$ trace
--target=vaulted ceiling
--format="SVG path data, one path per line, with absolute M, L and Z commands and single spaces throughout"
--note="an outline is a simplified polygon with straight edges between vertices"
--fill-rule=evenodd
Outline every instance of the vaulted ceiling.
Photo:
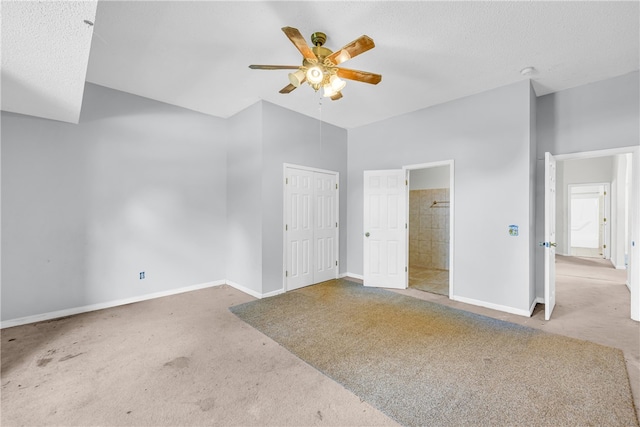
M 71 1 L 43 2 L 2 0 L 2 110 L 69 122 L 78 123 L 85 81 L 220 117 L 228 117 L 262 99 L 347 129 L 531 78 L 537 96 L 636 71 L 639 67 L 639 1 L 565 2 L 351 1 L 173 1 Z M 309 43 L 312 32 L 321 31 L 328 35 L 325 46 L 334 51 L 365 33 L 375 41 L 375 48 L 342 64 L 346 67 L 383 74 L 378 86 L 348 80 L 342 100 L 331 101 L 305 84 L 286 96 L 277 92 L 289 83 L 286 70 L 273 71 L 249 70 L 248 64 L 300 65 L 302 57 L 280 29 L 285 26 L 297 27 Z M 524 77 L 519 71 L 528 66 L 536 67 L 532 74 Z

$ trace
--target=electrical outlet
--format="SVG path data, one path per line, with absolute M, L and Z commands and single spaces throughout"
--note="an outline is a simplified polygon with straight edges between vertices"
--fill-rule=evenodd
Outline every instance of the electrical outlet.
M 145 272 L 140 272 L 139 275 L 139 279 L 145 279 Z

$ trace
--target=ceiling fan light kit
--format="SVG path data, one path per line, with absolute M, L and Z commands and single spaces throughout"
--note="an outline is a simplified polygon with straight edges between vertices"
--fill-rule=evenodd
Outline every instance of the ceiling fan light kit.
M 322 87 L 324 96 L 334 100 L 342 98 L 342 91 L 347 84 L 343 79 L 358 81 L 375 85 L 381 81 L 382 75 L 339 67 L 338 65 L 362 53 L 375 47 L 373 40 L 366 35 L 362 36 L 335 52 L 323 46 L 327 37 L 325 33 L 316 32 L 311 35 L 312 49 L 307 45 L 299 31 L 292 27 L 285 27 L 281 29 L 303 56 L 302 66 L 276 65 L 250 65 L 249 68 L 268 70 L 292 69 L 297 70 L 288 74 L 290 84 L 281 89 L 280 93 L 285 94 L 289 93 L 306 81 L 316 92 Z

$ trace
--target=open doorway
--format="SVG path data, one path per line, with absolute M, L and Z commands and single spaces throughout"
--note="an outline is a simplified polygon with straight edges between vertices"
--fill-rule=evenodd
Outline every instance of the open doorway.
M 556 176 L 557 189 L 556 196 L 557 252 L 560 256 L 556 259 L 557 275 L 553 285 L 557 290 L 557 305 L 563 316 L 577 316 L 588 307 L 602 306 L 600 316 L 613 316 L 631 311 L 631 318 L 637 320 L 637 274 L 630 264 L 630 258 L 637 262 L 631 231 L 637 224 L 630 221 L 634 197 L 632 177 L 632 170 L 636 167 L 631 150 L 618 149 L 595 152 L 556 156 L 557 163 Z
M 610 192 L 608 183 L 600 184 L 593 183 L 589 184 L 568 184 L 568 221 L 569 225 L 568 232 L 569 254 L 577 257 L 600 258 L 609 259 L 610 238 L 609 225 L 610 211 L 609 202 Z M 625 193 L 622 197 L 628 197 Z
M 451 295 L 451 259 L 452 186 L 451 178 L 452 174 L 452 164 L 439 164 L 417 166 L 409 168 L 409 195 L 408 199 L 409 211 L 408 236 L 409 255 L 408 260 L 408 287 L 420 290 L 447 296 Z

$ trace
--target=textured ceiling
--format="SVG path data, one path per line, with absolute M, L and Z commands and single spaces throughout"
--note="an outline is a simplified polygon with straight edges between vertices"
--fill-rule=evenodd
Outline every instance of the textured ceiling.
M 545 94 L 631 72 L 639 68 L 639 3 L 635 1 L 617 2 L 411 2 L 379 1 L 333 2 L 299 1 L 295 2 L 263 1 L 256 2 L 182 1 L 174 2 L 112 1 L 99 0 L 86 79 L 97 84 L 221 117 L 228 117 L 262 99 L 345 128 L 352 128 L 522 80 L 521 69 L 529 65 L 537 68 L 531 76 L 537 95 Z M 343 64 L 344 67 L 380 73 L 384 77 L 378 86 L 349 81 L 339 102 L 322 98 L 306 84 L 286 96 L 277 92 L 288 83 L 287 70 L 272 71 L 250 70 L 248 64 L 271 64 L 300 65 L 302 57 L 280 29 L 285 26 L 296 27 L 308 39 L 311 33 L 319 30 L 329 35 L 325 47 L 336 50 L 364 33 L 373 38 L 377 47 Z M 87 36 L 59 37 L 54 47 L 41 48 L 46 27 L 65 28 L 66 21 L 55 19 L 50 23 L 40 21 L 22 37 L 12 36 L 8 43 L 26 42 L 30 60 L 20 71 L 8 66 L 9 86 L 16 84 L 18 93 L 22 75 L 33 76 L 38 85 L 26 89 L 43 92 L 41 98 L 67 105 L 78 101 L 77 97 L 49 93 L 54 80 L 74 80 L 77 84 L 88 54 L 80 47 Z M 53 18 L 71 15 L 76 23 L 79 12 L 65 2 L 58 2 Z M 77 58 L 53 55 L 49 52 L 76 52 Z M 5 86 L 5 55 L 3 51 L 3 90 Z M 10 59 L 21 49 L 12 47 Z M 3 12 L 3 40 L 5 44 L 5 17 Z M 36 104 L 30 114 L 40 115 Z M 18 32 L 20 23 L 10 22 Z
M 1 5 L 2 25 L 2 110 L 9 111 L 69 122 L 77 123 L 80 113 L 92 35 L 92 27 L 83 20 L 94 22 L 98 1 L 66 2 L 7 1 L 3 0 Z

